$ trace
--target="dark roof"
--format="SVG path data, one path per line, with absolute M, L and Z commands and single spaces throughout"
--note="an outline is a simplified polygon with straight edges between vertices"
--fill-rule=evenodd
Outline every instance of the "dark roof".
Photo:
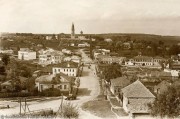
M 141 83 L 138 79 L 137 81 L 136 81 L 133 83 L 129 85 L 122 89 L 123 95 L 127 97 L 145 97 L 148 98 L 146 97 L 155 98 L 155 96 Z
M 43 75 L 37 78 L 36 78 L 35 82 L 37 82 L 47 84 L 52 84 L 55 77 L 56 79 L 56 83 L 59 83 L 57 82 L 62 83 L 70 83 L 72 81 L 73 77 L 71 77 L 63 73 L 58 73 L 60 74 L 52 75 L 54 74 L 48 75 Z
M 66 62 L 61 62 L 63 63 L 53 65 L 53 67 L 67 68 L 78 68 L 78 63 L 72 62 L 73 61 L 70 61 Z
M 111 81 L 111 86 L 121 86 L 123 88 L 128 85 L 130 84 L 129 78 L 128 80 L 127 77 L 119 77 L 117 78 L 109 80 Z
M 153 58 L 152 57 L 144 56 L 137 56 L 133 58 L 136 59 L 141 59 L 148 60 L 152 60 Z

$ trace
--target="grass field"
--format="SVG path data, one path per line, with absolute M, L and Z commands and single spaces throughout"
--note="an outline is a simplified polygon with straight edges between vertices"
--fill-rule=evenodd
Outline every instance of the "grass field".
M 99 117 L 106 118 L 116 118 L 116 117 L 111 111 L 111 106 L 109 102 L 110 101 L 103 100 L 97 101 L 99 100 L 94 100 L 87 102 L 82 105 L 82 109 L 86 111 L 88 111 L 93 114 Z

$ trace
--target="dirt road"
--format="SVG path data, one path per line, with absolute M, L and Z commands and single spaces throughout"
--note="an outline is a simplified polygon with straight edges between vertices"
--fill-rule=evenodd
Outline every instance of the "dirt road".
M 86 112 L 81 109 L 81 105 L 86 102 L 90 100 L 93 100 L 99 93 L 99 88 L 98 77 L 97 77 L 94 75 L 95 71 L 95 65 L 93 64 L 92 63 L 90 69 L 86 66 L 83 67 L 82 77 L 81 75 L 80 80 L 79 94 L 77 98 L 77 100 L 69 101 L 67 102 L 70 102 L 78 106 L 80 111 L 80 119 L 88 119 L 86 118 L 93 119 L 91 118 L 97 119 L 101 119 L 98 117 L 93 115 L 88 112 Z M 29 105 L 29 109 L 32 110 L 37 110 L 41 109 L 50 108 L 54 110 L 55 111 L 57 111 L 60 105 L 61 101 L 61 99 L 55 99 L 55 100 L 39 102 L 36 102 L 36 101 L 28 103 Z M 10 104 L 10 108 L 12 103 L 14 107 L 9 109 L 1 109 L 0 111 L 0 115 L 7 115 L 18 114 L 19 112 L 19 107 L 17 102 L 13 102 L 13 103 L 9 101 L 1 101 L 0 104 Z M 91 62 L 91 59 L 81 50 L 80 50 L 82 53 L 82 61 L 85 62 Z M 66 102 L 64 99 L 64 103 Z

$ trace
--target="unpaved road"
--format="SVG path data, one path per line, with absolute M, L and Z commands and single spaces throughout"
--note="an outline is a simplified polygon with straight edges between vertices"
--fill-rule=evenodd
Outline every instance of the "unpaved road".
M 81 105 L 86 102 L 92 100 L 98 96 L 99 92 L 99 88 L 98 77 L 97 77 L 94 75 L 95 71 L 95 64 L 91 64 L 91 68 L 89 70 L 87 66 L 84 66 L 83 70 L 82 75 L 80 78 L 80 81 L 79 94 L 77 98 L 77 100 L 67 101 L 64 100 L 64 103 L 69 102 L 70 102 L 78 106 L 80 111 L 80 119 L 100 119 L 99 117 L 95 116 L 88 112 L 84 111 L 81 109 Z M 55 100 L 39 102 L 33 101 L 35 102 L 28 102 L 29 106 L 29 108 L 31 111 L 36 110 L 48 108 L 54 109 L 52 110 L 57 111 L 61 103 L 61 99 L 55 99 Z M 0 104 L 4 104 L 5 105 L 9 104 L 11 108 L 11 105 L 13 105 L 13 108 L 7 109 L 1 109 L 0 111 L 0 115 L 7 115 L 18 114 L 19 112 L 19 105 L 17 102 L 5 101 L 1 101 Z M 82 53 L 82 61 L 85 62 L 91 62 L 91 59 L 87 57 L 87 55 L 81 50 L 80 50 Z

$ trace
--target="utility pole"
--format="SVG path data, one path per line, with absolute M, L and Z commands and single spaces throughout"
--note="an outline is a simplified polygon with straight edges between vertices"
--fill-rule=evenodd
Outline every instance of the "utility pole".
M 21 114 L 21 98 L 19 99 L 20 107 L 20 116 Z
M 24 112 L 26 115 L 26 108 L 27 104 L 26 101 L 26 97 L 25 99 L 25 112 Z

